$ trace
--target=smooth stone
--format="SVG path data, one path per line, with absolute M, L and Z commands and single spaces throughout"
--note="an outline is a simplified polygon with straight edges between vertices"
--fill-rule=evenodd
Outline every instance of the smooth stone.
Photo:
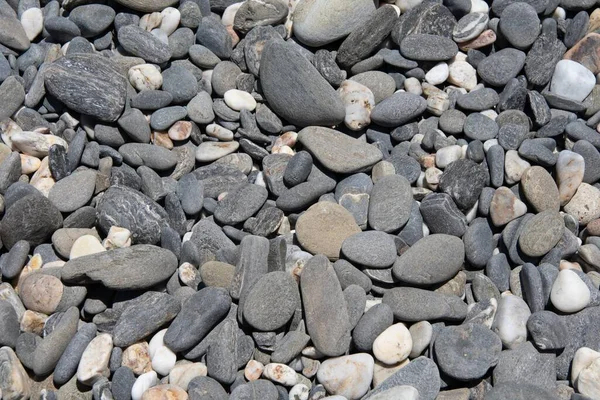
M 110 374 L 108 367 L 110 357 L 113 346 L 112 338 L 109 334 L 103 333 L 92 340 L 83 352 L 77 371 L 77 380 L 83 384 L 89 386 L 91 386 L 103 377 L 108 377 Z
M 433 234 L 423 238 L 418 241 L 399 257 L 394 264 L 392 272 L 395 278 L 403 282 L 413 285 L 430 285 L 447 281 L 456 275 L 462 267 L 465 251 L 465 247 L 462 240 L 454 236 L 439 234 Z
M 550 86 L 550 91 L 554 94 L 571 100 L 582 101 L 590 94 L 596 83 L 594 75 L 589 69 L 575 61 L 563 59 L 557 63 L 554 72 Z
M 197 161 L 202 162 L 211 162 L 219 159 L 236 151 L 239 147 L 239 143 L 235 141 L 230 142 L 204 142 L 200 144 L 197 149 L 195 157 Z
M 313 161 L 312 156 L 306 151 L 299 151 L 288 161 L 283 177 L 284 181 L 290 186 L 295 186 L 305 181 L 308 177 L 312 169 Z
M 356 233 L 361 232 L 353 217 L 346 209 L 339 205 L 328 202 L 318 202 L 301 215 L 296 224 L 296 235 L 301 246 L 309 252 L 313 254 L 322 254 L 333 260 L 339 258 L 342 245 L 344 240 Z
M 344 120 L 345 112 L 340 97 L 330 85 L 304 56 L 288 44 L 278 41 L 272 41 L 267 43 L 262 53 L 260 67 L 260 77 L 262 89 L 271 109 L 278 115 L 291 123 L 301 126 L 320 125 L 330 126 L 339 124 Z M 285 71 L 284 76 L 280 75 Z
M 308 46 L 317 47 L 333 42 L 344 37 L 350 33 L 358 26 L 363 25 L 374 11 L 375 13 L 375 7 L 372 2 L 363 0 L 353 0 L 349 3 L 331 3 L 320 0 L 307 1 L 299 2 L 293 13 L 293 31 L 294 35 L 300 41 Z
M 369 204 L 368 217 L 369 224 L 373 229 L 390 233 L 396 231 L 404 226 L 408 221 L 411 213 L 411 209 L 413 201 L 409 182 L 403 176 L 397 175 L 390 175 L 382 178 L 375 184 L 371 193 Z
M 0 300 L 0 318 L 2 318 L 3 323 L 0 329 L 0 346 L 7 346 L 11 348 L 15 348 L 20 332 L 20 324 L 15 310 L 8 301 Z
M 582 156 L 569 150 L 562 150 L 559 154 L 556 166 L 556 182 L 558 186 L 560 204 L 563 206 L 567 204 L 576 192 L 578 187 L 582 182 L 585 175 L 585 161 Z
M 50 190 L 48 198 L 57 208 L 60 212 L 72 212 L 87 204 L 93 196 L 95 187 L 96 175 L 96 171 L 90 169 L 74 173 L 56 183 Z
M 374 107 L 371 113 L 371 117 L 372 121 L 381 126 L 388 127 L 396 127 L 404 124 L 421 115 L 427 107 L 427 103 L 425 99 L 414 94 L 404 92 L 396 93 L 382 101 Z
M 30 41 L 34 40 L 43 30 L 43 14 L 41 8 L 34 7 L 26 10 L 22 13 L 20 17 L 20 21 L 27 36 Z
M 16 13 L 10 8 L 9 4 L 4 3 L 3 7 L 5 8 L 0 16 L 0 25 L 2 28 L 0 31 L 0 44 L 18 51 L 24 51 L 30 48 L 31 43 L 22 24 L 17 18 Z
M 462 381 L 469 381 L 478 379 L 485 375 L 489 369 L 497 364 L 502 348 L 502 342 L 496 334 L 481 324 L 465 324 L 463 325 L 443 328 L 436 337 L 434 347 L 437 361 L 441 370 L 450 377 Z
M 586 225 L 593 220 L 600 217 L 600 190 L 586 183 L 581 183 L 577 191 L 570 201 L 564 207 L 564 211 L 576 218 L 580 224 Z
M 359 353 L 351 355 L 328 359 L 322 363 L 317 373 L 317 378 L 329 393 L 349 399 L 356 399 L 360 398 L 368 392 L 372 378 L 374 363 L 372 356 L 366 353 Z
M 396 44 L 400 44 L 401 40 L 409 34 L 428 34 L 441 36 L 451 38 L 453 29 L 456 23 L 456 20 L 451 11 L 442 4 L 421 2 L 413 7 L 403 11 L 404 17 L 400 19 L 396 25 L 392 30 L 392 39 Z
M 11 399 L 26 399 L 30 397 L 31 393 L 30 381 L 26 371 L 15 353 L 10 347 L 5 346 L 0 348 L 0 375 L 2 378 L 0 386 L 0 389 L 4 398 Z
M 590 302 L 591 296 L 589 288 L 587 286 L 575 272 L 567 269 L 560 271 L 552 286 L 552 290 L 550 295 L 550 299 L 553 305 L 559 310 L 565 313 L 574 313 L 579 311 L 586 307 Z
M 10 138 L 13 146 L 25 154 L 36 157 L 44 157 L 48 155 L 51 147 L 55 145 L 60 145 L 66 149 L 68 146 L 66 142 L 60 137 L 53 135 L 46 135 L 35 132 L 19 132 L 11 135 Z
M 377 337 L 373 343 L 373 353 L 377 360 L 388 365 L 394 365 L 407 359 L 413 347 L 412 337 L 409 331 L 403 323 L 399 323 L 390 326 L 386 329 Z
M 473 12 L 467 14 L 459 20 L 453 30 L 452 37 L 456 43 L 462 43 L 474 39 L 487 28 L 489 18 L 486 13 L 479 13 Z
M 523 215 L 527 212 L 527 207 L 508 187 L 501 187 L 496 189 L 492 198 L 490 209 L 490 214 L 493 224 L 498 227 L 499 226 L 505 225 L 511 221 Z
M 303 307 L 306 313 L 306 323 L 307 331 L 315 347 L 323 354 L 330 356 L 338 356 L 344 354 L 348 349 L 351 340 L 349 318 L 343 293 L 339 282 L 331 265 L 325 256 L 319 255 L 313 257 L 306 262 L 301 276 L 300 285 Z M 328 298 L 327 302 L 322 300 Z
M 76 7 L 69 12 L 69 19 L 75 23 L 80 29 L 82 36 L 87 38 L 97 36 L 107 30 L 113 22 L 116 15 L 115 10 L 108 6 L 100 4 L 89 4 Z
M 80 53 L 66 56 L 48 65 L 44 75 L 46 90 L 71 109 L 84 114 L 92 116 L 102 121 L 112 122 L 116 121 L 123 111 L 126 102 L 127 84 L 126 79 L 119 71 L 115 64 L 106 58 L 95 54 L 84 54 Z
M 144 392 L 154 386 L 158 384 L 158 377 L 156 371 L 151 371 L 141 375 L 136 379 L 131 388 L 129 395 L 132 400 L 141 400 Z
M 373 232 L 361 232 L 346 238 L 342 244 L 341 250 L 345 257 L 351 261 L 371 268 L 383 268 L 391 266 L 396 259 L 396 248 L 392 236 L 384 232 L 371 231 Z
M 412 359 L 419 357 L 423 352 L 430 344 L 433 337 L 433 327 L 429 322 L 425 321 L 421 321 L 414 324 L 409 328 L 413 343 L 412 349 L 409 356 Z
M 513 382 L 533 384 L 539 387 L 545 388 L 554 386 L 556 381 L 555 364 L 555 354 L 540 353 L 536 350 L 531 342 L 526 342 L 514 349 L 503 351 L 500 355 L 498 363 L 493 372 L 494 386 L 507 382 Z
M 393 95 L 396 89 L 396 84 L 393 78 L 389 75 L 381 71 L 365 71 L 367 72 L 360 73 L 353 76 L 349 79 L 357 82 L 370 89 L 375 99 L 375 103 L 378 104 L 383 100 Z
M 171 57 L 171 51 L 168 45 L 149 32 L 135 25 L 127 25 L 120 29 L 117 34 L 119 43 L 126 51 L 133 55 L 141 58 L 150 63 L 160 64 L 168 61 Z
M 22 275 L 19 284 L 20 296 L 26 308 L 30 310 L 47 314 L 51 314 L 56 311 L 63 295 L 65 289 L 59 278 L 50 275 L 42 274 L 29 274 L 24 276 Z
M 226 27 L 222 24 L 220 20 L 209 14 L 205 15 L 203 11 L 203 17 L 199 24 L 196 36 L 196 41 L 210 50 L 218 57 L 221 59 L 227 59 L 231 56 L 233 44 L 233 40 Z
M 512 3 L 505 8 L 500 15 L 499 29 L 510 44 L 519 49 L 525 49 L 532 45 L 539 35 L 540 29 L 540 21 L 534 8 L 530 5 L 526 3 Z
M 129 247 L 116 249 L 109 251 L 81 257 L 68 261 L 61 269 L 62 280 L 68 283 L 92 283 L 99 282 L 108 288 L 118 290 L 144 289 L 152 286 L 169 278 L 177 268 L 177 261 L 175 255 L 170 251 L 151 245 L 140 244 Z
M 266 201 L 268 194 L 267 190 L 261 186 L 248 183 L 239 186 L 235 189 L 228 192 L 226 197 L 218 202 L 214 211 L 214 215 L 217 221 L 227 225 L 233 225 L 245 221 L 257 212 Z
M 458 47 L 452 39 L 442 36 L 427 34 L 417 34 L 413 33 L 405 37 L 400 44 L 400 50 L 403 56 L 411 60 L 424 61 L 441 61 L 448 60 L 455 56 L 458 52 Z
M 477 71 L 480 77 L 487 83 L 493 86 L 504 86 L 520 72 L 525 62 L 526 54 L 519 50 L 510 48 L 506 48 L 496 52 L 482 60 L 477 67 Z
M 441 193 L 429 193 L 421 202 L 420 211 L 424 221 L 431 233 L 447 234 L 459 237 L 463 236 L 467 227 L 466 217 L 458 208 L 455 203 L 449 195 Z
M 511 350 L 527 340 L 527 329 L 526 324 L 531 314 L 529 307 L 522 298 L 514 295 L 504 295 L 500 300 L 491 330 L 499 336 L 503 344 L 507 348 Z
M 413 322 L 437 320 L 456 321 L 463 321 L 466 316 L 467 310 L 467 305 L 457 296 L 438 293 L 427 290 L 407 287 L 396 287 L 385 292 L 383 299 L 383 303 L 389 305 L 394 313 L 395 318 L 401 321 Z
M 224 93 L 224 99 L 226 104 L 231 108 L 236 111 L 247 110 L 252 111 L 256 108 L 257 104 L 255 99 L 247 92 L 240 90 L 235 89 L 231 89 Z
M 470 160 L 464 159 L 459 159 L 447 166 L 439 179 L 439 188 L 443 192 L 451 196 L 461 210 L 466 210 L 472 208 L 475 204 L 488 181 L 488 172 L 480 165 Z
M 250 291 L 244 305 L 244 318 L 253 328 L 263 331 L 274 331 L 280 328 L 290 320 L 300 303 L 300 299 L 296 283 L 289 273 L 281 271 L 275 271 L 264 275 L 256 282 Z M 267 308 L 262 305 L 272 302 L 272 306 Z
M 567 328 L 565 325 L 565 321 L 556 314 L 550 311 L 539 311 L 531 315 L 527 322 L 527 328 L 537 348 L 541 350 L 556 350 L 563 349 L 567 341 L 566 339 L 568 335 Z
M 552 249 L 558 242 L 562 238 L 564 230 L 564 219 L 558 212 L 551 210 L 546 210 L 534 216 L 527 221 L 519 237 L 519 248 L 527 255 L 533 257 L 539 257 L 544 255 Z
M 177 163 L 177 158 L 176 154 L 165 148 L 154 144 L 138 143 L 127 143 L 119 148 L 119 152 L 123 157 L 124 161 L 133 167 L 138 167 L 143 165 L 159 171 L 168 170 L 174 167 Z

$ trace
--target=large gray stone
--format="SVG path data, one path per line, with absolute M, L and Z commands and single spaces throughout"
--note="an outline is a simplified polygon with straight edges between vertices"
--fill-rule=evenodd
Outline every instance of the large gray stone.
M 422 289 L 407 287 L 396 287 L 385 292 L 383 299 L 383 303 L 387 304 L 391 307 L 395 317 L 398 321 L 415 322 L 426 320 L 464 321 L 467 313 L 467 305 L 457 296 L 444 294 Z

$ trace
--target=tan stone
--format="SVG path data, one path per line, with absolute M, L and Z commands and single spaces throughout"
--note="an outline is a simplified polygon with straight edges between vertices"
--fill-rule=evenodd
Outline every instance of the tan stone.
M 594 32 L 595 31 L 600 28 L 600 8 L 596 8 L 590 15 L 589 20 L 588 33 Z
M 30 387 L 28 375 L 22 365 L 14 351 L 8 347 L 2 347 L 0 350 L 0 390 L 3 400 L 25 400 L 30 398 Z
M 177 386 L 168 384 L 155 386 L 145 391 L 142 396 L 141 400 L 188 400 L 188 395 L 184 390 Z
M 178 386 L 186 391 L 190 382 L 193 379 L 200 376 L 207 376 L 207 368 L 205 364 L 198 362 L 193 363 L 186 360 L 183 360 L 176 363 L 175 367 L 170 371 L 169 376 L 169 382 L 170 384 Z
M 594 32 L 589 33 L 580 40 L 570 49 L 566 52 L 563 58 L 578 62 L 583 65 L 595 74 L 600 73 L 600 34 Z
M 152 371 L 151 361 L 149 353 L 148 342 L 139 342 L 141 343 L 136 343 L 126 348 L 123 352 L 121 365 L 130 368 L 136 375 L 140 375 L 144 373 Z
M 200 274 L 203 283 L 207 286 L 223 287 L 228 289 L 231 285 L 235 271 L 235 266 L 223 262 L 215 261 L 210 261 L 203 264 L 200 269 Z
M 577 191 L 570 201 L 564 207 L 564 211 L 576 218 L 581 224 L 586 225 L 590 222 L 600 217 L 600 190 L 586 183 L 581 183 Z
M 43 329 L 45 323 L 48 318 L 48 315 L 30 310 L 26 310 L 20 323 L 20 327 L 21 331 L 26 332 L 33 333 L 42 336 Z
M 521 187 L 527 200 L 534 208 L 538 212 L 549 210 L 559 211 L 560 207 L 559 193 L 557 185 L 551 175 L 547 172 L 545 168 L 538 166 L 533 166 L 524 170 L 521 180 Z
M 322 254 L 335 261 L 339 258 L 342 242 L 348 237 L 361 231 L 351 213 L 343 207 L 337 204 L 329 202 L 318 202 L 301 215 L 296 224 L 296 235 L 301 246 L 307 251 L 313 254 Z
M 490 208 L 490 214 L 492 221 L 495 226 L 501 226 L 523 215 L 527 212 L 527 206 L 522 201 L 518 199 L 510 189 L 506 187 L 500 187 L 495 191 Z
M 26 308 L 30 310 L 40 312 L 48 315 L 54 313 L 62 297 L 64 286 L 59 279 L 51 275 L 36 273 L 28 276 L 23 280 L 20 289 L 20 296 Z
M 496 40 L 496 35 L 494 31 L 490 29 L 484 31 L 476 38 L 466 42 L 460 43 L 459 46 L 460 50 L 465 51 L 472 49 L 477 49 L 493 44 Z

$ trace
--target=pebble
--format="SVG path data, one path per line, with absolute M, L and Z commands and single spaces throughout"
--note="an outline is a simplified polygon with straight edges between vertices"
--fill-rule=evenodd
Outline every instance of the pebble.
M 34 7 L 26 10 L 21 14 L 20 21 L 22 25 L 26 35 L 29 40 L 32 41 L 42 32 L 43 28 L 43 14 L 41 8 Z
M 150 371 L 139 376 L 135 381 L 131 389 L 130 395 L 132 400 L 141 400 L 144 393 L 149 389 L 154 386 L 158 383 L 158 379 L 156 371 Z
M 490 215 L 495 226 L 502 226 L 523 215 L 527 212 L 527 207 L 508 187 L 501 187 L 496 189 L 493 196 L 490 207 Z
M 203 142 L 197 149 L 195 155 L 197 161 L 202 162 L 209 162 L 217 160 L 223 157 L 236 151 L 239 147 L 239 142 Z
M 426 320 L 437 320 L 439 319 L 451 321 L 456 320 L 464 320 L 467 311 L 466 306 L 459 297 L 433 292 L 427 290 L 408 287 L 398 287 L 388 290 L 384 295 L 383 302 L 391 307 L 395 318 L 409 322 L 416 322 Z
M 499 27 L 500 31 L 508 41 L 511 44 L 516 48 L 521 49 L 525 49 L 532 45 L 535 40 L 538 36 L 540 31 L 540 21 L 534 8 L 527 3 L 514 3 L 507 6 L 500 15 L 500 20 Z
M 427 106 L 426 100 L 419 96 L 409 93 L 400 92 L 389 97 L 377 104 L 373 109 L 371 113 L 371 117 L 372 121 L 379 125 L 386 127 L 395 127 L 404 124 L 421 115 L 425 110 Z
M 489 56 L 480 62 L 477 68 L 477 72 L 482 79 L 487 83 L 493 86 L 503 86 L 512 79 L 515 78 L 524 65 L 526 56 L 522 51 L 510 48 L 505 48 Z
M 460 19 L 454 28 L 452 37 L 456 43 L 462 43 L 474 39 L 487 28 L 489 18 L 487 13 L 475 12 L 471 12 Z
M 231 108 L 236 111 L 247 110 L 252 111 L 256 108 L 257 104 L 253 97 L 247 92 L 235 89 L 231 89 L 224 93 L 224 99 L 226 104 Z
M 531 314 L 530 309 L 523 299 L 515 295 L 507 294 L 500 299 L 492 327 L 492 331 L 496 333 L 500 338 L 505 348 L 512 349 L 527 340 L 527 329 L 526 324 L 528 319 Z
M 404 38 L 400 44 L 400 50 L 403 56 L 409 59 L 419 61 L 439 61 L 448 60 L 455 56 L 458 51 L 458 47 L 455 42 L 447 37 L 429 34 L 416 34 L 414 33 Z
M 104 333 L 99 335 L 88 344 L 81 357 L 77 371 L 77 380 L 84 385 L 91 386 L 102 377 L 107 377 L 111 374 L 108 368 L 108 363 L 113 346 L 112 337 L 108 334 Z
M 586 307 L 590 302 L 591 296 L 590 291 L 587 286 L 575 272 L 567 269 L 560 271 L 552 287 L 550 298 L 553 306 L 560 311 L 567 313 L 574 313 L 579 311 Z
M 349 399 L 357 399 L 366 394 L 370 386 L 373 373 L 374 361 L 372 356 L 366 353 L 358 353 L 352 355 L 339 357 L 326 360 L 321 365 L 317 373 L 317 378 L 329 393 Z
M 412 337 L 408 329 L 402 322 L 389 327 L 380 334 L 373 343 L 373 355 L 381 362 L 388 365 L 394 365 L 407 359 L 413 347 Z
M 523 253 L 532 257 L 539 257 L 544 255 L 552 249 L 558 242 L 562 238 L 564 230 L 564 222 L 563 218 L 558 212 L 551 210 L 546 210 L 534 216 L 526 222 L 519 237 L 519 246 Z
M 577 191 L 570 201 L 564 207 L 564 211 L 576 218 L 580 224 L 584 225 L 599 217 L 600 217 L 600 200 L 598 200 L 600 195 L 600 190 L 586 183 L 581 183 L 578 188 Z
M 573 60 L 561 60 L 556 65 L 550 86 L 550 91 L 555 94 L 571 100 L 582 101 L 587 97 L 594 87 L 595 83 L 595 78 L 592 72 L 582 65 Z

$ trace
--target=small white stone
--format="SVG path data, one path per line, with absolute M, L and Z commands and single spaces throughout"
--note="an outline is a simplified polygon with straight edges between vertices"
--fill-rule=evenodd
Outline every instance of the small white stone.
M 128 247 L 131 246 L 131 233 L 128 229 L 116 226 L 111 226 L 108 233 L 107 237 L 103 243 L 104 247 L 108 249 Z
M 471 8 L 470 13 L 478 12 L 479 13 L 483 13 L 487 14 L 489 11 L 489 6 L 486 1 L 480 0 L 471 0 Z
M 296 373 L 293 369 L 288 366 L 284 364 L 276 363 L 270 363 L 265 366 L 263 373 L 263 376 L 268 379 L 275 382 L 285 386 L 294 386 L 297 382 L 297 378 Z
M 176 385 L 187 391 L 190 381 L 196 377 L 201 376 L 207 376 L 207 368 L 205 364 L 198 362 L 193 363 L 186 361 L 181 361 L 176 364 L 171 370 L 169 374 L 169 384 Z
M 461 158 L 462 152 L 461 146 L 456 145 L 452 145 L 440 149 L 436 152 L 435 157 L 435 162 L 438 168 L 445 168 L 451 163 Z
M 487 139 L 483 144 L 485 154 L 486 153 L 487 153 L 489 149 L 493 146 L 498 145 L 498 140 L 496 139 Z
M 508 294 L 501 297 L 493 324 L 492 329 L 500 338 L 504 346 L 510 350 L 525 342 L 527 338 L 527 329 L 526 324 L 528 319 L 531 314 L 529 307 L 522 298 L 514 295 Z
M 475 69 L 466 61 L 457 60 L 449 64 L 449 71 L 448 82 L 470 91 L 477 85 L 477 74 Z
M 282 146 L 288 146 L 293 149 L 297 141 L 298 134 L 292 131 L 288 131 L 279 136 L 275 141 L 273 145 L 272 152 L 273 154 L 278 153 Z
M 157 90 L 162 86 L 163 80 L 160 70 L 155 65 L 149 64 L 142 64 L 131 67 L 128 72 L 128 78 L 133 87 L 139 91 L 150 90 Z
M 520 181 L 525 170 L 531 166 L 529 162 L 521 158 L 516 150 L 507 150 L 505 157 L 505 179 L 507 184 L 512 185 Z
M 420 81 L 416 78 L 412 77 L 408 77 L 404 82 L 404 88 L 407 92 L 420 96 L 423 92 Z
M 465 216 L 467 224 L 468 224 L 474 220 L 477 215 L 478 209 L 478 204 L 479 200 L 477 200 L 475 204 L 466 212 Z
M 168 133 L 169 138 L 176 141 L 180 141 L 188 139 L 191 135 L 193 127 L 191 121 L 178 121 L 169 128 Z
M 574 387 L 580 374 L 583 370 L 591 365 L 595 361 L 600 358 L 600 353 L 590 348 L 586 347 L 581 347 L 575 352 L 572 363 L 571 370 L 571 381 Z
M 561 7 L 557 7 L 554 12 L 552 16 L 552 18 L 559 20 L 565 20 L 566 18 L 566 11 Z
M 227 105 L 232 109 L 238 111 L 245 110 L 252 111 L 257 107 L 257 103 L 253 96 L 248 92 L 236 89 L 231 89 L 226 91 L 224 95 L 224 100 Z
M 188 286 L 193 287 L 197 285 L 197 281 L 199 273 L 198 269 L 195 266 L 188 262 L 184 262 L 178 269 L 178 275 L 181 282 Z
M 559 191 L 559 195 L 560 201 L 563 206 L 569 202 L 576 192 L 581 183 L 582 183 L 585 170 L 585 162 L 582 156 L 569 150 L 564 150 L 559 153 L 556 165 L 556 170 L 557 174 L 556 178 Z
M 206 134 L 209 136 L 214 137 L 222 141 L 233 141 L 234 135 L 232 131 L 225 128 L 217 124 L 213 123 L 206 126 Z
M 359 353 L 351 355 L 328 359 L 323 362 L 319 368 L 317 373 L 317 377 L 320 383 L 324 386 L 328 393 L 335 395 L 340 395 L 350 399 L 358 399 L 365 395 L 369 389 L 372 380 L 374 364 L 374 359 L 370 354 L 364 353 Z
M 39 158 L 31 156 L 24 154 L 20 154 L 21 162 L 21 173 L 24 174 L 28 175 L 36 171 L 40 168 L 41 164 L 41 160 Z
M 590 290 L 585 283 L 574 271 L 567 269 L 560 271 L 552 286 L 550 297 L 550 299 L 555 308 L 566 313 L 574 313 L 579 311 L 586 307 L 589 303 L 591 298 Z
M 160 346 L 155 352 L 153 356 L 151 356 L 152 362 L 152 367 L 154 371 L 161 375 L 168 375 L 175 365 L 176 363 L 176 354 L 171 351 L 170 349 L 165 346 Z
M 225 9 L 222 15 L 221 22 L 223 25 L 228 26 L 232 26 L 234 23 L 235 16 L 240 7 L 246 2 L 239 2 L 230 5 Z
M 389 327 L 378 336 L 373 343 L 373 354 L 379 361 L 388 365 L 392 365 L 404 361 L 409 355 L 412 349 L 413 344 L 411 335 L 409 331 L 403 323 L 398 323 Z
M 262 374 L 264 370 L 264 365 L 258 361 L 254 360 L 249 360 L 244 370 L 244 375 L 248 381 L 253 381 L 259 379 Z
M 25 10 L 22 14 L 20 20 L 27 37 L 31 41 L 37 37 L 41 33 L 43 29 L 44 20 L 42 10 L 39 8 L 35 7 Z
M 158 27 L 159 27 L 162 21 L 162 14 L 159 12 L 155 12 L 143 15 L 140 20 L 139 27 L 149 32 Z
M 16 149 L 12 144 L 11 138 L 14 133 L 24 132 L 21 128 L 16 122 L 9 118 L 5 118 L 7 119 L 0 121 L 0 130 L 2 139 L 5 144 L 11 149 L 16 150 Z
M 100 242 L 95 236 L 91 235 L 84 235 L 75 240 L 71 249 L 69 258 L 70 260 L 87 255 L 94 254 L 106 251 L 106 250 Z
M 485 111 L 481 111 L 480 113 L 495 121 L 498 116 L 498 114 L 493 110 L 483 110 Z
M 144 392 L 150 388 L 156 386 L 158 383 L 158 379 L 156 371 L 151 371 L 146 373 L 139 376 L 132 387 L 131 392 L 131 400 L 141 400 Z
M 163 330 L 157 332 L 152 338 L 149 343 L 149 353 L 151 358 L 155 355 L 156 351 L 161 347 L 165 346 L 164 343 L 164 337 L 166 333 L 167 329 L 163 329 Z
M 577 101 L 583 101 L 590 93 L 596 84 L 596 79 L 593 73 L 583 65 L 575 61 L 563 59 L 556 64 L 550 87 L 550 91 L 555 94 L 563 97 Z
M 166 33 L 167 36 L 169 36 L 176 30 L 178 26 L 180 21 L 181 15 L 178 9 L 171 7 L 167 7 L 161 11 L 162 19 L 160 24 L 159 29 Z
M 399 7 L 402 12 L 405 13 L 409 10 L 417 6 L 422 3 L 423 0 L 396 0 L 395 3 L 396 6 Z
M 195 157 L 197 161 L 202 162 L 211 162 L 232 153 L 237 150 L 239 146 L 239 142 L 235 141 L 229 142 L 204 142 L 200 144 L 197 148 Z
M 598 357 L 589 365 L 580 372 L 577 379 L 576 386 L 578 392 L 591 399 L 600 399 L 600 357 Z
M 113 348 L 112 336 L 106 333 L 102 333 L 97 336 L 88 344 L 83 353 L 80 360 L 77 371 L 77 380 L 83 384 L 89 386 L 93 386 L 93 384 L 101 378 L 110 376 L 110 371 L 108 367 L 111 353 Z
M 527 212 L 527 207 L 508 187 L 501 187 L 495 190 L 490 207 L 490 216 L 494 225 L 497 226 L 501 226 L 523 215 Z
M 163 30 L 156 28 L 157 29 L 153 29 L 150 33 L 154 36 L 159 40 L 165 44 L 168 45 L 168 35 Z
M 447 79 L 449 75 L 449 68 L 448 64 L 444 62 L 440 62 L 428 71 L 425 77 L 427 82 L 433 85 L 438 85 L 444 83 Z
M 429 345 L 431 341 L 433 334 L 433 329 L 431 324 L 427 321 L 421 321 L 412 325 L 409 329 L 413 344 L 409 357 L 412 359 L 419 357 L 423 352 Z
M 24 131 L 11 135 L 12 144 L 15 148 L 28 155 L 36 157 L 43 157 L 47 156 L 50 147 L 56 144 L 64 146 L 67 150 L 68 147 L 67 142 L 63 139 L 55 135 L 38 133 L 38 132 Z
M 345 109 L 345 116 L 344 123 L 349 129 L 357 131 L 362 129 L 371 123 L 370 117 L 372 108 L 375 106 L 375 100 L 372 91 L 367 87 L 353 80 L 344 80 L 337 90 L 344 105 Z
M 289 392 L 289 399 L 298 400 L 308 400 L 310 389 L 307 385 L 300 383 L 292 387 Z
M 576 218 L 580 224 L 586 225 L 593 220 L 600 217 L 600 190 L 586 183 L 581 183 L 578 188 L 575 194 L 571 199 L 564 207 L 564 211 Z
M 444 172 L 439 169 L 434 167 L 429 167 L 431 168 L 427 168 L 424 174 L 424 179 L 427 185 L 427 187 L 434 191 L 437 189 L 439 182 L 440 177 L 443 173 Z

